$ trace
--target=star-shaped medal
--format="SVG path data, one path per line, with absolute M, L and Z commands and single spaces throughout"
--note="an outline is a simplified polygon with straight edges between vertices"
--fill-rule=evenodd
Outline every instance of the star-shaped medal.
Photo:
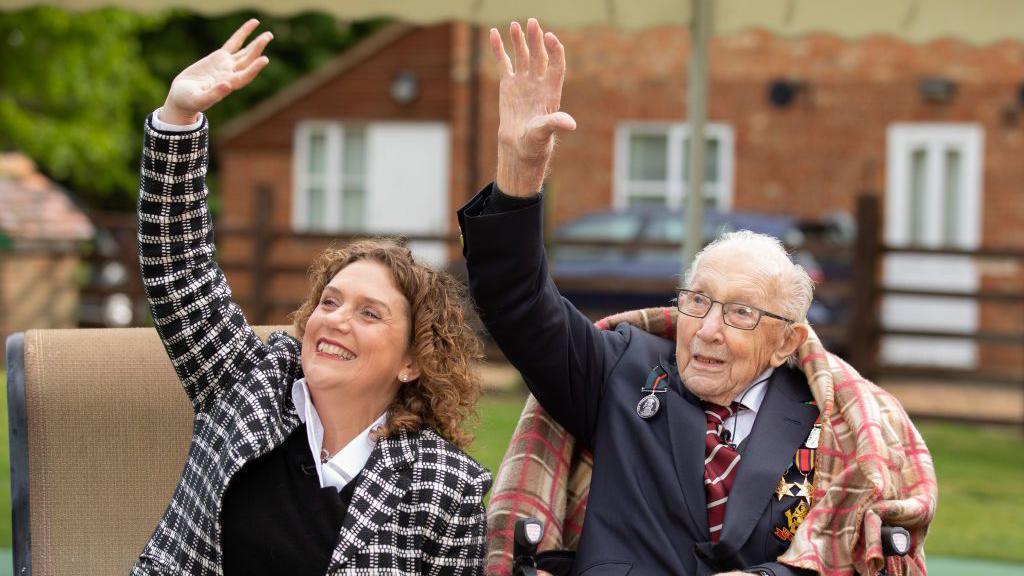
M 806 476 L 801 483 L 794 483 L 793 485 L 797 487 L 798 491 L 796 495 L 798 497 L 803 497 L 810 500 L 813 490 L 813 486 L 808 480 Z
M 792 486 L 796 485 L 790 482 L 786 482 L 784 477 L 779 479 L 779 482 L 775 490 L 775 494 L 780 502 L 784 496 L 792 496 L 790 491 Z

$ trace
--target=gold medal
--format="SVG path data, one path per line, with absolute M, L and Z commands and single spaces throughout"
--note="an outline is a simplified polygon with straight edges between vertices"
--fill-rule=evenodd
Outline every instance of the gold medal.
M 780 502 L 784 496 L 792 496 L 791 491 L 790 493 L 791 487 L 795 484 L 788 482 L 786 482 L 784 477 L 781 477 L 777 485 L 775 490 L 775 494 Z

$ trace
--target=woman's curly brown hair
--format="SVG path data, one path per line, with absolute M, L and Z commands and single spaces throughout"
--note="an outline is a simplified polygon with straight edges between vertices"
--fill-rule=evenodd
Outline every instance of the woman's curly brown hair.
M 318 305 L 325 287 L 341 269 L 357 261 L 368 260 L 380 263 L 390 270 L 397 286 L 409 304 L 411 323 L 410 346 L 420 371 L 419 379 L 401 385 L 394 403 L 389 407 L 387 422 L 377 437 L 388 437 L 403 429 L 414 432 L 428 426 L 459 448 L 467 447 L 473 436 L 464 428 L 468 419 L 475 417 L 475 407 L 480 391 L 479 381 L 472 375 L 472 364 L 482 358 L 480 341 L 465 319 L 464 306 L 466 295 L 464 287 L 449 274 L 436 271 L 415 261 L 409 249 L 394 240 L 386 239 L 369 239 L 355 242 L 340 248 L 330 248 L 322 252 L 309 270 L 310 292 L 305 302 L 293 315 L 295 331 L 301 341 L 308 320 Z

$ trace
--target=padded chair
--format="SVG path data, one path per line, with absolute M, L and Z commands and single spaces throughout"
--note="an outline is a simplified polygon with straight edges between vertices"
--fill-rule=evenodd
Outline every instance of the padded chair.
M 183 468 L 191 435 L 193 412 L 155 330 L 135 329 L 61 330 L 33 330 L 8 336 L 6 346 L 13 533 L 14 575 L 55 576 L 93 574 L 127 574 L 168 504 Z M 263 339 L 273 330 L 288 330 L 281 326 L 255 329 Z

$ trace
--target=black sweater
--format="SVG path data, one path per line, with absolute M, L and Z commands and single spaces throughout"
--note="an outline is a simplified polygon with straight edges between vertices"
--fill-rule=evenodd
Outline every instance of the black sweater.
M 250 461 L 231 479 L 224 496 L 221 514 L 222 522 L 223 570 L 225 576 L 245 575 L 250 576 L 270 575 L 321 576 L 326 573 L 358 476 L 351 481 L 340 491 L 332 487 L 321 488 L 303 424 L 296 428 L 284 442 L 260 458 Z

